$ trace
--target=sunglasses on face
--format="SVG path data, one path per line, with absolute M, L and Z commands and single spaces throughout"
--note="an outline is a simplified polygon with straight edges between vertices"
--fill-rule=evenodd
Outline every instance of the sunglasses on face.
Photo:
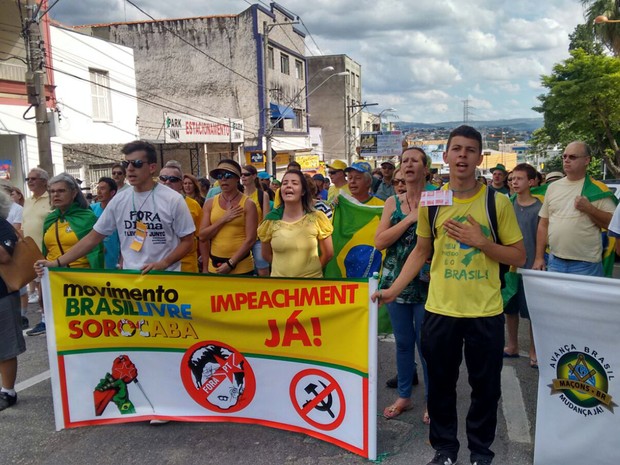
M 176 176 L 160 175 L 159 178 L 162 182 L 167 182 L 176 183 L 181 181 L 181 178 L 180 178 Z
M 405 185 L 406 183 L 407 182 L 403 179 L 394 179 L 391 184 L 395 186 L 401 184 Z
M 563 154 L 562 157 L 563 160 L 567 160 L 574 161 L 579 158 L 583 158 L 586 156 L 579 155 L 567 154 Z
M 120 171 L 114 171 L 113 170 L 112 175 L 115 175 L 122 176 L 124 173 Z
M 246 172 L 242 172 L 241 175 L 241 177 L 247 177 L 252 176 L 252 173 Z
M 335 175 L 341 171 L 335 170 L 337 171 L 328 171 L 328 175 L 332 176 Z
M 144 160 L 125 160 L 121 162 L 121 164 L 126 170 L 130 165 L 137 169 L 139 169 L 148 163 Z
M 223 173 L 219 173 L 215 175 L 215 179 L 218 180 L 225 180 L 230 179 L 236 177 L 233 173 L 227 172 Z

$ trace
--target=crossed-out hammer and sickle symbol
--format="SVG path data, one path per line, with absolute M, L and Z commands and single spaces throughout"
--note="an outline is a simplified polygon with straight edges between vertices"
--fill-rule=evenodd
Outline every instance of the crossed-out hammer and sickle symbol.
M 316 409 L 322 412 L 327 412 L 331 418 L 335 418 L 334 414 L 331 410 L 333 399 L 331 392 L 315 406 Z M 309 394 L 314 394 L 315 397 L 319 395 L 317 391 L 318 386 L 314 383 L 310 383 L 305 387 L 305 391 Z M 328 388 L 321 380 L 317 381 L 325 388 Z M 305 407 L 312 400 L 309 400 L 304 403 L 302 407 Z

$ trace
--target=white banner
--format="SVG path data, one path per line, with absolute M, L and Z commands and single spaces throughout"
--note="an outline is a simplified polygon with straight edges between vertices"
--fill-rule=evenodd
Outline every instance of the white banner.
M 164 112 L 164 137 L 166 143 L 184 143 L 188 142 L 211 143 L 243 143 L 244 139 L 244 129 L 243 120 L 239 119 L 220 118 L 208 116 L 198 117 L 182 114 Z
M 620 373 L 620 280 L 527 270 L 519 270 L 523 275 L 527 301 L 532 323 L 539 367 L 539 379 L 534 465 L 595 463 L 610 464 L 618 461 L 617 442 L 620 437 L 620 410 L 617 403 L 620 398 L 620 384 L 616 373 Z

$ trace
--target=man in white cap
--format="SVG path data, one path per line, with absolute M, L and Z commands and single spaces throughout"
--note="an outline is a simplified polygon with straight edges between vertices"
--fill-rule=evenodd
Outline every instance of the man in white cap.
M 389 197 L 395 195 L 394 185 L 393 187 L 392 181 L 395 170 L 395 164 L 390 160 L 386 160 L 381 163 L 382 180 L 376 191 L 375 196 L 380 199 L 385 201 Z

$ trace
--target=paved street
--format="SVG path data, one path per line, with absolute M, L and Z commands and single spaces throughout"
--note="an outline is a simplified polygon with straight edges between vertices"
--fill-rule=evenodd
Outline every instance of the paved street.
M 158 426 L 141 423 L 80 428 L 55 433 L 45 336 L 27 337 L 28 351 L 20 357 L 18 383 L 19 401 L 16 406 L 0 413 L 0 433 L 4 439 L 0 445 L 1 464 L 99 464 L 120 463 L 145 464 L 162 463 L 166 464 L 217 463 L 263 465 L 269 464 L 310 465 L 368 463 L 364 459 L 330 444 L 299 434 L 252 425 L 215 423 L 203 424 L 176 422 Z M 530 369 L 527 357 L 526 325 L 521 324 L 522 358 L 506 360 L 503 373 L 504 392 L 500 411 L 497 437 L 493 448 L 497 455 L 495 464 L 526 465 L 532 464 L 536 397 L 537 370 Z M 379 413 L 396 398 L 395 391 L 384 387 L 384 381 L 395 373 L 394 342 L 383 338 L 379 344 L 378 461 L 387 465 L 425 465 L 433 454 L 427 440 L 427 427 L 421 422 L 423 411 L 423 385 L 414 388 L 415 407 L 395 420 L 386 421 Z M 460 410 L 462 455 L 460 463 L 469 463 L 463 431 L 468 397 L 464 370 L 460 382 Z M 33 323 L 39 322 L 32 304 L 28 315 Z

